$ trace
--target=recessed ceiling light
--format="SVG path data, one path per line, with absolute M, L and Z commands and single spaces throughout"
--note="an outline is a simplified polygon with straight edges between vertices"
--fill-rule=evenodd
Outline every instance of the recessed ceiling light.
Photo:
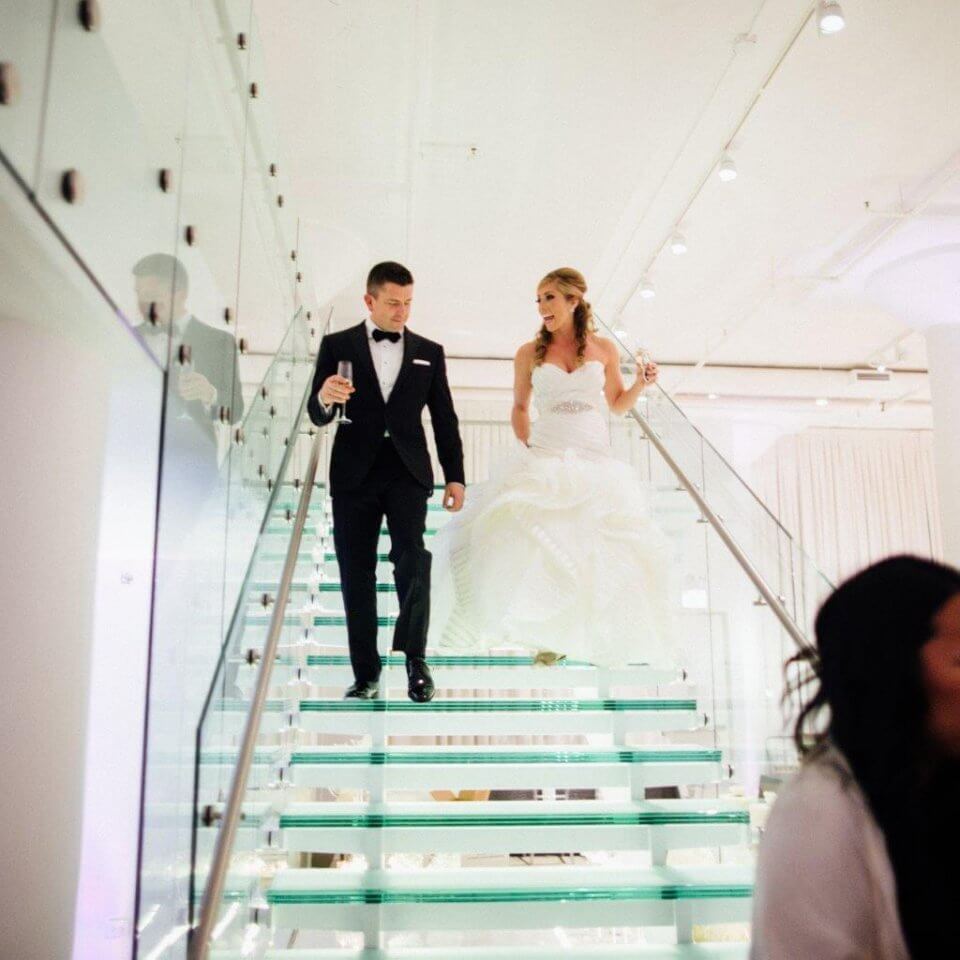
M 656 295 L 656 291 L 652 283 L 648 278 L 644 278 L 640 286 L 639 291 L 641 298 L 649 300 L 654 298 Z
M 727 153 L 722 158 L 718 167 L 718 174 L 721 180 L 725 182 L 729 182 L 735 180 L 738 174 L 735 162 Z
M 676 255 L 681 255 L 686 253 L 688 249 L 687 242 L 683 234 L 676 232 L 672 237 L 670 241 L 670 250 Z
M 708 395 L 708 399 L 711 400 L 717 400 L 718 398 L 718 394 L 714 393 L 709 393 Z
M 827 406 L 829 404 L 829 400 L 824 397 L 820 397 L 815 400 L 815 404 L 818 406 L 823 407 Z
M 821 34 L 828 35 L 837 33 L 845 28 L 845 18 L 840 3 L 835 0 L 820 0 L 818 14 L 818 27 Z

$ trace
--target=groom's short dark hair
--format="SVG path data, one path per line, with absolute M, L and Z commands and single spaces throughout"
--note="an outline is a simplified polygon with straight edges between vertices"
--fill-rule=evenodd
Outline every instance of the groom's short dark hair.
M 402 286 L 408 286 L 414 283 L 413 274 L 405 267 L 397 262 L 387 261 L 376 264 L 370 271 L 367 280 L 367 293 L 375 297 L 386 283 L 392 283 Z

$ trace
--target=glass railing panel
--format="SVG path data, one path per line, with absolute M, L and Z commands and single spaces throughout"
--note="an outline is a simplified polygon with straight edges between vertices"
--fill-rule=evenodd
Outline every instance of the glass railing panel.
M 244 420 L 244 406 L 235 326 L 245 101 L 223 59 L 212 57 L 209 38 L 216 25 L 215 9 L 204 3 L 194 5 L 182 47 L 189 52 L 190 76 L 179 183 L 180 215 L 172 232 L 176 247 L 140 263 L 157 287 L 169 289 L 170 317 L 157 325 L 170 336 L 161 487 L 142 852 L 139 951 L 144 956 L 157 948 L 184 919 L 190 874 L 196 718 L 200 715 L 228 622 L 224 591 L 233 430 Z
M 303 467 L 297 463 L 296 435 L 305 411 L 304 400 L 309 379 L 298 370 L 310 365 L 300 356 L 304 345 L 302 317 L 299 313 L 270 369 L 268 396 L 251 406 L 251 415 L 295 384 L 300 392 L 295 415 L 265 416 L 268 429 L 279 434 L 280 423 L 286 427 L 288 443 L 278 444 L 284 455 L 279 470 L 256 505 L 262 521 L 237 598 L 231 629 L 214 674 L 197 733 L 194 891 L 195 923 L 208 874 L 218 825 L 209 815 L 211 803 L 219 814 L 237 770 L 237 760 L 257 676 L 263 665 L 261 657 L 274 604 L 261 602 L 261 593 L 277 598 L 282 560 L 270 566 L 262 561 L 266 549 L 285 557 L 294 526 L 286 511 L 295 511 L 302 485 L 285 495 Z M 290 783 L 287 756 L 296 739 L 300 694 L 306 691 L 297 670 L 306 664 L 308 650 L 305 641 L 309 629 L 303 626 L 299 613 L 305 599 L 295 592 L 283 615 L 290 621 L 282 630 L 279 661 L 289 669 L 275 673 L 258 731 L 236 843 L 232 846 L 215 939 L 216 949 L 248 947 L 266 934 L 263 891 L 273 872 L 287 863 L 278 849 L 274 812 Z
M 781 704 L 784 664 L 797 647 L 766 604 L 758 602 L 758 590 L 651 442 L 642 440 L 641 426 L 628 418 L 614 434 L 614 452 L 635 464 L 639 478 L 648 483 L 654 519 L 669 543 L 665 564 L 671 572 L 670 603 L 673 616 L 673 645 L 687 685 L 685 695 L 694 698 L 703 725 L 679 735 L 684 743 L 722 750 L 723 762 L 732 772 L 729 778 L 710 786 L 688 788 L 692 795 L 721 796 L 738 792 L 755 801 L 762 789 L 771 790 L 795 762 L 789 739 L 789 728 Z M 685 446 L 668 446 L 670 455 L 683 462 L 685 475 L 700 490 L 711 488 L 710 460 L 698 455 L 699 437 Z M 747 541 L 754 544 L 736 511 L 738 500 L 724 500 L 722 491 L 710 504 L 726 511 L 724 527 L 734 529 Z M 785 565 L 777 583 L 789 591 L 789 544 L 773 549 L 773 561 Z M 669 434 L 661 419 L 660 435 Z M 629 441 L 617 436 L 631 433 Z
M 171 322 L 171 292 L 146 290 L 134 281 L 133 270 L 144 255 L 174 252 L 181 178 L 181 148 L 184 138 L 186 96 L 191 58 L 196 62 L 195 19 L 191 3 L 181 0 L 158 4 L 143 0 L 133 0 L 120 4 L 58 4 L 37 198 L 131 324 L 146 323 L 150 303 L 154 302 L 159 324 Z M 87 30 L 81 22 L 80 8 L 100 11 Z M 158 354 L 163 353 L 163 337 L 150 341 Z
M 0 43 L 0 90 L 3 102 L 0 106 L 0 149 L 19 177 L 33 190 L 36 186 L 36 167 L 39 148 L 51 31 L 53 27 L 55 0 L 37 0 L 28 4 L 18 0 L 0 0 L 0 23 L 3 27 Z
M 284 794 L 282 774 L 289 735 L 289 713 L 284 710 L 285 704 L 273 698 L 268 704 L 259 726 L 256 748 L 249 771 L 246 797 L 236 830 L 212 936 L 213 951 L 232 950 L 241 956 L 258 956 L 257 949 L 265 944 L 269 931 L 265 888 L 274 872 L 286 864 L 276 848 L 277 807 Z M 227 798 L 249 712 L 249 700 L 232 694 L 221 695 L 222 685 L 217 685 L 217 695 L 211 700 L 197 739 L 195 848 L 191 895 L 194 923 L 198 917 L 210 871 Z
M 276 502 L 279 492 L 274 493 L 276 482 L 306 387 L 311 365 L 311 346 L 302 311 L 297 311 L 263 381 L 251 400 L 243 424 L 235 430 L 231 457 L 224 601 L 226 611 L 234 611 L 247 576 L 257 539 L 265 521 L 269 504 Z M 244 636 L 242 623 L 232 628 L 230 654 L 235 657 L 241 655 Z M 299 476 L 300 465 L 294 448 L 287 476 Z M 279 578 L 262 583 L 261 593 L 275 594 Z M 226 683 L 233 688 L 234 669 Z M 284 529 L 289 529 L 289 521 L 284 513 Z M 282 544 L 277 544 L 277 550 L 282 552 Z
M 738 558 L 679 485 L 678 478 L 653 448 L 648 469 L 651 478 L 669 477 L 653 490 L 673 489 L 681 504 L 678 515 L 689 514 L 698 533 L 684 537 L 681 527 L 671 527 L 661 507 L 658 520 L 675 547 L 670 563 L 682 580 L 680 622 L 689 621 L 689 630 L 679 630 L 680 658 L 708 717 L 707 726 L 733 772 L 728 787 L 755 799 L 764 791 L 776 792 L 777 784 L 795 768 L 797 760 L 790 737 L 798 704 L 783 697 L 785 663 L 797 652 L 797 642 L 774 614 Z M 704 498 L 726 534 L 734 541 L 804 635 L 811 638 L 813 617 L 832 587 L 810 559 L 734 471 L 687 420 L 673 402 L 658 387 L 650 390 L 638 409 L 681 470 Z M 702 618 L 690 617 L 691 608 L 700 608 Z
M 709 556 L 709 599 L 717 649 L 714 684 L 719 693 L 722 747 L 733 770 L 734 780 L 748 796 L 757 797 L 764 789 L 776 791 L 776 784 L 794 768 L 797 760 L 790 739 L 796 704 L 783 700 L 785 662 L 796 652 L 796 644 L 774 615 L 770 607 L 760 602 L 755 587 L 712 527 L 707 529 Z
M 294 313 L 296 275 L 302 267 L 292 256 L 297 247 L 295 208 L 288 189 L 291 179 L 285 166 L 273 120 L 274 100 L 268 79 L 259 27 L 254 19 L 249 32 L 250 84 L 257 92 L 249 101 L 250 118 L 247 129 L 244 183 L 244 227 L 241 254 L 241 284 L 239 292 L 241 315 L 258 320 L 275 304 L 283 304 L 289 315 Z M 272 352 L 276 348 L 278 331 L 267 331 L 258 323 L 258 330 L 251 334 L 255 350 Z
M 711 509 L 802 631 L 810 630 L 816 606 L 814 597 L 821 597 L 829 585 L 812 560 L 743 479 L 689 420 L 668 394 L 657 384 L 644 391 L 636 410 L 663 443 L 681 471 L 690 478 Z M 604 332 L 617 342 L 625 363 L 633 364 L 632 354 L 606 326 Z

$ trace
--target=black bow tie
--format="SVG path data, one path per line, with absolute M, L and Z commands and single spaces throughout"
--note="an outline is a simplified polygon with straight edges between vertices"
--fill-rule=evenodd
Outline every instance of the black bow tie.
M 375 342 L 381 342 L 384 340 L 388 340 L 392 343 L 396 343 L 400 341 L 401 337 L 401 333 L 397 332 L 388 332 L 378 328 L 374 330 L 372 335 Z

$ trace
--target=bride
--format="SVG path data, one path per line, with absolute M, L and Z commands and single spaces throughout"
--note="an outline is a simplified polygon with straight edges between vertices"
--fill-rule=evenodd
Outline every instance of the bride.
M 668 544 L 651 519 L 644 489 L 632 468 L 611 456 L 607 413 L 622 414 L 633 407 L 644 388 L 658 379 L 657 364 L 645 364 L 631 387 L 624 387 L 616 344 L 595 334 L 584 276 L 570 268 L 560 268 L 542 278 L 536 296 L 542 327 L 534 340 L 521 346 L 516 355 L 512 427 L 524 447 L 486 482 L 471 488 L 467 506 L 434 537 L 432 642 L 442 647 L 475 650 L 507 645 L 525 647 L 549 662 L 553 650 L 573 659 L 611 667 L 632 663 L 671 664 L 667 572 Z M 539 415 L 532 423 L 529 412 L 532 399 Z

